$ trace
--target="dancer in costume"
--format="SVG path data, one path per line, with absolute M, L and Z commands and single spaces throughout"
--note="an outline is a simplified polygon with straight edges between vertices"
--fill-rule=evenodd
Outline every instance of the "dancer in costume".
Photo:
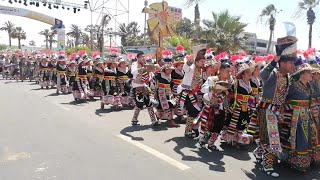
M 117 69 L 118 63 L 119 53 L 118 49 L 112 48 L 109 49 L 110 53 L 108 56 L 107 62 L 107 66 L 104 70 L 104 80 L 102 83 L 102 87 L 104 94 L 102 97 L 101 105 L 101 109 L 104 109 L 104 105 L 112 105 L 111 109 L 112 108 L 119 109 L 121 104 L 120 98 L 118 96 L 118 90 L 116 78 Z
M 311 83 L 313 77 L 313 73 L 317 71 L 317 69 L 313 68 L 307 63 L 302 63 L 304 64 L 299 65 L 297 70 L 292 76 L 293 81 L 289 88 L 288 93 L 286 97 L 286 103 L 284 113 L 285 115 L 282 122 L 280 122 L 281 126 L 281 132 L 280 136 L 283 149 L 283 160 L 287 163 L 294 169 L 300 172 L 304 172 L 310 167 L 311 163 L 316 163 L 320 161 L 320 147 L 318 135 L 319 133 L 316 124 L 317 124 L 316 120 L 312 118 L 311 107 L 311 99 L 314 93 L 312 88 Z
M 49 71 L 49 80 L 51 88 L 55 88 L 53 87 L 55 86 L 57 82 L 56 67 L 58 55 L 57 54 L 53 54 L 50 61 L 48 65 Z
M 133 96 L 135 103 L 135 105 L 133 117 L 131 121 L 133 126 L 139 125 L 139 123 L 138 119 L 140 111 L 146 106 L 153 126 L 155 126 L 159 125 L 159 123 L 155 115 L 150 98 L 151 91 L 147 84 L 148 84 L 153 77 L 151 72 L 155 69 L 154 65 L 147 65 L 145 56 L 143 53 L 139 53 L 138 55 L 137 53 L 137 62 L 132 64 L 131 69 L 131 74 L 133 75 L 132 86 L 132 90 Z
M 196 46 L 193 50 L 195 59 L 188 59 L 186 63 L 183 66 L 183 71 L 185 72 L 183 80 L 181 85 L 179 85 L 177 91 L 180 95 L 179 99 L 180 101 L 180 112 L 183 112 L 184 107 L 187 111 L 187 115 L 185 131 L 185 136 L 190 138 L 197 137 L 199 134 L 197 127 L 193 127 L 193 121 L 198 115 L 201 110 L 201 106 L 198 102 L 197 95 L 199 94 L 201 87 L 203 83 L 203 76 L 202 69 L 206 60 L 205 59 L 205 54 L 206 50 L 205 46 Z
M 68 65 L 67 70 L 67 77 L 69 86 L 68 88 L 68 92 L 71 93 L 73 92 L 73 90 L 75 87 L 77 83 L 76 80 L 77 70 L 76 65 L 76 61 L 73 59 L 71 59 Z
M 97 53 L 98 54 L 93 54 L 93 57 L 95 61 L 93 68 L 94 68 L 92 82 L 93 83 L 92 86 L 93 87 L 92 91 L 93 97 L 97 97 L 102 98 L 103 94 L 102 87 L 102 82 L 104 79 L 104 64 L 102 60 L 101 59 L 100 55 Z
M 26 81 L 27 75 L 27 62 L 26 55 L 21 55 L 20 58 L 19 64 L 20 74 L 19 79 L 23 82 L 25 79 Z
M 246 63 L 242 63 L 238 65 L 238 69 L 236 78 L 233 82 L 229 90 L 228 97 L 229 103 L 228 101 L 228 106 L 229 106 L 227 115 L 226 120 L 225 128 L 222 133 L 222 137 L 221 138 L 234 146 L 238 148 L 242 145 L 248 145 L 252 140 L 252 136 L 245 133 L 244 131 L 247 127 L 250 120 L 251 110 L 254 106 L 254 97 L 250 94 L 252 94 L 252 88 L 250 84 L 250 80 L 253 72 L 255 68 L 254 66 L 250 66 Z
M 176 103 L 175 110 L 175 114 L 177 117 L 176 119 L 179 121 L 184 121 L 184 117 L 182 116 L 186 113 L 184 112 L 180 112 L 179 97 L 179 93 L 178 95 L 177 90 L 178 86 L 182 84 L 182 80 L 184 75 L 183 68 L 183 66 L 185 62 L 185 56 L 184 47 L 180 45 L 179 44 L 176 48 L 176 52 L 177 54 L 174 58 L 174 65 L 173 63 L 174 69 L 171 75 L 172 80 L 171 81 L 171 87 L 174 98 Z M 192 55 L 187 57 L 191 57 L 192 59 Z
M 275 177 L 279 177 L 279 174 L 274 170 L 273 165 L 275 158 L 279 158 L 282 153 L 282 149 L 281 145 L 279 132 L 278 123 L 282 121 L 280 114 L 283 112 L 283 108 L 288 90 L 290 77 L 289 74 L 294 71 L 294 63 L 297 59 L 296 54 L 296 46 L 297 38 L 292 36 L 288 36 L 283 38 L 278 38 L 276 47 L 277 57 L 261 70 L 260 75 L 263 83 L 262 92 L 262 98 L 259 106 L 258 117 L 259 136 L 260 140 L 260 145 L 263 149 L 262 161 L 263 171 L 268 175 Z M 277 64 L 279 64 L 279 68 L 277 68 Z
M 87 75 L 86 65 L 87 59 L 84 57 L 80 57 L 80 58 L 78 61 L 78 68 L 77 66 L 78 71 L 77 72 L 76 83 L 74 83 L 73 94 L 75 100 L 87 100 L 89 93 Z
M 128 69 L 128 65 L 127 61 L 122 58 L 120 60 L 119 58 L 119 63 L 117 69 L 117 79 L 118 95 L 121 101 L 121 103 L 122 107 L 127 106 L 130 104 L 129 96 L 130 92 L 129 76 L 128 75 L 129 70 Z
M 221 65 L 218 76 L 210 76 L 202 86 L 201 90 L 204 94 L 203 98 L 204 100 L 204 105 L 198 119 L 200 120 L 200 128 L 199 143 L 201 147 L 204 147 L 206 143 L 208 144 L 207 148 L 213 150 L 217 150 L 217 148 L 214 144 L 220 134 L 224 124 L 225 116 L 225 101 L 226 97 L 230 84 L 228 81 L 230 77 L 230 69 L 231 65 L 227 62 L 225 62 Z M 217 62 L 213 60 L 209 60 L 207 66 L 216 66 Z
M 57 89 L 57 93 L 58 95 L 61 91 L 63 94 L 67 94 L 68 92 L 68 87 L 69 85 L 67 79 L 67 74 L 66 76 L 67 70 L 67 66 L 65 57 L 65 53 L 63 52 L 59 52 L 57 65 L 56 68 L 57 84 L 56 82 Z
M 164 64 L 161 66 L 161 70 L 159 73 L 155 74 L 155 99 L 156 99 L 158 103 L 156 114 L 156 115 L 158 119 L 167 120 L 167 123 L 169 127 L 179 127 L 179 125 L 175 123 L 173 119 L 175 103 L 173 95 L 171 91 L 171 75 L 173 68 L 174 70 L 173 65 L 172 52 L 169 50 L 163 50 L 162 53 L 163 60 Z
M 39 65 L 39 75 L 40 79 L 39 84 L 42 90 L 45 86 L 47 90 L 48 89 L 50 84 L 49 76 L 48 61 L 48 57 L 45 55 L 43 55 Z

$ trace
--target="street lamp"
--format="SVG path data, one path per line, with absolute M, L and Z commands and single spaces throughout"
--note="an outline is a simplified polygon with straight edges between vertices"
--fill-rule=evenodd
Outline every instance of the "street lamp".
M 145 12 L 144 26 L 144 46 L 146 46 L 146 23 L 147 19 L 146 14 Z M 148 5 L 148 2 L 149 1 L 145 0 L 144 3 L 145 9 Z

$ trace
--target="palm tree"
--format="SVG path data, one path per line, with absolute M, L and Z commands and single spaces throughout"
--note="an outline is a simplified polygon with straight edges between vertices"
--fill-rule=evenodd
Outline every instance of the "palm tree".
M 82 33 L 81 38 L 82 39 L 81 43 L 84 47 L 85 46 L 89 47 L 90 43 L 90 38 L 88 34 L 84 33 Z
M 18 27 L 14 28 L 14 29 L 12 33 L 12 38 L 17 39 L 18 41 L 18 48 L 21 49 L 21 40 L 25 40 L 26 38 L 26 33 L 21 27 Z
M 274 31 L 274 29 L 276 21 L 275 17 L 275 13 L 277 13 L 277 9 L 276 8 L 273 4 L 270 4 L 264 8 L 259 16 L 259 20 L 262 22 L 264 18 L 267 18 L 266 23 L 267 24 L 268 22 L 269 26 L 270 32 L 269 40 L 267 48 L 267 54 L 268 54 L 270 50 L 271 42 Z
M 9 39 L 9 46 L 10 46 L 13 44 L 11 43 L 12 33 L 15 26 L 15 24 L 11 23 L 13 22 L 8 21 L 3 24 L 4 26 L 0 28 L 0 30 L 5 31 L 7 31 Z
M 244 32 L 244 28 L 248 25 L 247 24 L 240 22 L 241 17 L 237 16 L 231 16 L 227 9 L 226 11 L 222 12 L 218 14 L 212 12 L 213 20 L 204 20 L 202 21 L 205 26 L 204 31 L 200 32 L 200 43 L 207 43 L 211 47 L 216 47 L 215 51 L 219 52 L 226 51 L 236 51 L 244 48 L 245 44 L 245 39 L 239 37 L 240 33 Z
M 200 14 L 199 7 L 199 3 L 203 1 L 204 0 L 186 0 L 186 3 L 185 3 L 188 8 L 194 5 L 195 5 L 195 12 L 194 19 L 194 23 L 196 26 L 200 26 Z
M 79 40 L 81 36 L 82 32 L 80 27 L 78 25 L 72 24 L 71 26 L 71 30 L 66 34 L 68 35 L 73 38 L 74 38 L 75 42 L 75 46 L 78 46 L 79 44 Z
M 312 46 L 312 37 L 313 25 L 315 21 L 316 17 L 314 12 L 313 9 L 320 4 L 319 3 L 320 0 L 301 0 L 298 4 L 298 9 L 295 15 L 297 16 L 295 17 L 302 17 L 303 12 L 306 12 L 307 14 L 307 22 L 309 26 L 309 40 L 308 47 L 311 48 Z
M 118 31 L 122 34 L 124 34 L 121 37 L 121 44 L 123 45 L 130 46 L 139 44 L 143 41 L 142 36 L 139 36 L 140 30 L 139 30 L 140 28 L 137 22 L 131 22 L 127 25 L 127 27 L 125 23 L 120 24 L 118 28 Z
M 45 41 L 44 41 L 46 44 L 46 49 L 48 49 L 48 45 L 50 33 L 50 30 L 48 29 L 44 29 L 43 31 L 39 32 L 39 34 L 45 36 Z
M 57 40 L 54 39 L 57 33 L 57 32 L 58 31 L 54 30 L 50 32 L 49 35 L 49 40 L 48 38 L 49 46 L 50 50 L 52 50 L 52 44 L 57 43 Z

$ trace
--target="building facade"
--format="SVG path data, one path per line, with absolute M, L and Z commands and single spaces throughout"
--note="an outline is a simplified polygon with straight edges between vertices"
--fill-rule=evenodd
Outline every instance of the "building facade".
M 247 39 L 246 46 L 246 50 L 248 54 L 257 53 L 255 54 L 262 55 L 267 54 L 268 42 L 270 41 L 263 39 L 258 39 L 256 33 L 244 32 L 240 34 L 240 37 L 243 37 Z M 275 49 L 276 42 L 275 41 L 271 41 L 271 43 L 269 53 L 274 53 Z

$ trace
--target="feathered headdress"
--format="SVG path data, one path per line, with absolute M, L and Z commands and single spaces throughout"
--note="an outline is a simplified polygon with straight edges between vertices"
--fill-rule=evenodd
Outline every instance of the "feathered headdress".
M 185 50 L 184 52 L 184 47 L 182 45 L 178 45 L 176 48 L 176 52 L 178 55 L 179 56 L 183 56 L 184 58 Z
M 93 60 L 97 60 L 101 59 L 100 54 L 97 52 L 91 52 L 91 56 L 95 59 Z
M 87 55 L 86 51 L 84 50 L 79 50 L 78 53 L 80 57 L 85 58 Z
M 206 51 L 205 56 L 206 59 L 213 59 L 214 57 L 213 53 L 212 48 L 208 48 Z
M 173 61 L 172 56 L 172 52 L 169 50 L 164 50 L 161 52 L 163 60 L 165 63 L 168 63 Z
M 64 60 L 65 60 L 65 57 L 66 55 L 64 51 L 60 51 L 59 53 L 58 51 L 58 57 L 59 61 Z

